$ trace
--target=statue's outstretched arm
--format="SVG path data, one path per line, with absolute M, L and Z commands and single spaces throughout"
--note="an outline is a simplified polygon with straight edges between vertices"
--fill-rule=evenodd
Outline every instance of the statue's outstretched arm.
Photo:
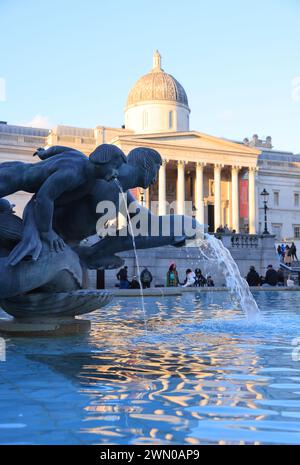
M 195 229 L 199 226 L 194 219 L 180 215 L 174 215 L 158 216 L 150 214 L 153 220 L 154 218 L 155 224 L 148 222 L 148 234 L 135 235 L 135 244 L 137 249 L 145 249 L 169 245 L 178 246 L 183 245 L 186 239 L 195 237 L 198 231 Z M 86 264 L 89 269 L 96 269 L 103 266 L 107 262 L 110 268 L 112 263 L 112 258 L 116 258 L 114 254 L 124 251 L 133 249 L 133 243 L 131 233 L 126 228 L 117 231 L 117 236 L 107 235 L 94 245 L 90 247 L 77 247 L 76 251 L 80 257 Z

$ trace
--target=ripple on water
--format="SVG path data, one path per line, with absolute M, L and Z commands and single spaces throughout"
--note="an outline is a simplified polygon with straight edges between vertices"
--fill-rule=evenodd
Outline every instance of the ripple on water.
M 94 324 L 90 334 L 59 339 L 7 340 L 7 362 L 0 365 L 0 426 L 2 443 L 132 444 L 265 443 L 300 443 L 300 362 L 293 362 L 291 342 L 298 332 L 300 307 L 298 294 L 292 293 L 258 293 L 256 297 L 261 311 L 261 317 L 255 321 L 248 322 L 239 310 L 233 309 L 227 293 L 216 293 L 209 295 L 186 294 L 182 297 L 144 299 L 149 328 L 146 335 L 139 299 L 122 299 L 108 308 L 104 308 L 88 316 Z

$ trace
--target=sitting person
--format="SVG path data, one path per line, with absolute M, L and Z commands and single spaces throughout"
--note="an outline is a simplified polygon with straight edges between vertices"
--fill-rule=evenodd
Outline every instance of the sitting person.
M 263 286 L 277 286 L 278 282 L 278 275 L 275 269 L 274 270 L 272 264 L 268 265 L 267 270 L 264 281 Z
M 250 269 L 247 275 L 246 279 L 249 286 L 260 286 L 261 282 L 260 276 L 259 275 L 255 269 L 255 267 L 254 266 L 250 266 Z
M 195 286 L 202 287 L 204 287 L 206 284 L 206 279 L 202 273 L 201 269 L 197 268 L 195 270 L 195 275 L 196 277 L 195 282 Z
M 195 284 L 196 275 L 195 274 L 191 269 L 187 269 L 186 272 L 186 277 L 184 283 L 182 287 L 193 287 Z
M 209 276 L 211 275 L 207 276 L 207 284 L 206 282 L 207 287 L 214 287 L 215 285 L 214 286 L 214 281 L 213 281 L 211 276 Z
M 139 281 L 138 281 L 136 276 L 135 275 L 132 279 L 132 280 L 129 285 L 129 289 L 140 289 L 140 285 Z
M 153 279 L 151 272 L 149 271 L 147 267 L 145 267 L 143 271 L 141 273 L 140 278 L 142 285 L 143 289 L 148 288 L 150 288 L 151 283 Z
M 293 280 L 291 275 L 288 275 L 287 283 L 287 287 L 293 287 L 295 285 L 295 281 Z
M 277 271 L 278 281 L 278 286 L 284 286 L 284 273 L 282 269 L 280 267 Z

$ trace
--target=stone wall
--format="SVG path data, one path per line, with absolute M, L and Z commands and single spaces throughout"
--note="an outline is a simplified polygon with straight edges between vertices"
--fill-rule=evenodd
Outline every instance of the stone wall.
M 138 250 L 138 255 L 141 272 L 146 265 L 153 275 L 153 281 L 152 286 L 158 286 L 165 285 L 166 281 L 166 273 L 171 263 L 175 262 L 178 270 L 180 281 L 184 280 L 186 268 L 194 269 L 199 267 L 205 275 L 211 274 L 217 286 L 224 286 L 224 280 L 222 271 L 215 261 L 205 260 L 197 247 L 186 247 L 176 248 L 170 246 L 145 250 Z M 259 274 L 265 275 L 266 267 L 271 263 L 276 269 L 279 265 L 279 262 L 274 245 L 274 236 L 228 235 L 223 235 L 222 240 L 224 244 L 229 250 L 238 266 L 242 276 L 246 276 L 250 266 L 254 265 Z M 133 251 L 120 253 L 128 268 L 129 279 L 138 274 Z M 110 270 L 105 272 L 105 279 L 106 287 L 114 287 L 117 282 L 116 276 L 117 270 Z M 91 276 L 91 285 L 95 280 L 95 276 Z

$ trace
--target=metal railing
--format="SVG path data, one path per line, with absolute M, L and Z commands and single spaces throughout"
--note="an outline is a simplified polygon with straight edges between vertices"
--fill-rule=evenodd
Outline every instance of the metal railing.
M 255 234 L 237 233 L 234 234 L 230 233 L 215 233 L 215 237 L 216 237 L 224 242 L 226 242 L 226 245 L 233 248 L 257 248 L 259 245 L 259 235 Z

